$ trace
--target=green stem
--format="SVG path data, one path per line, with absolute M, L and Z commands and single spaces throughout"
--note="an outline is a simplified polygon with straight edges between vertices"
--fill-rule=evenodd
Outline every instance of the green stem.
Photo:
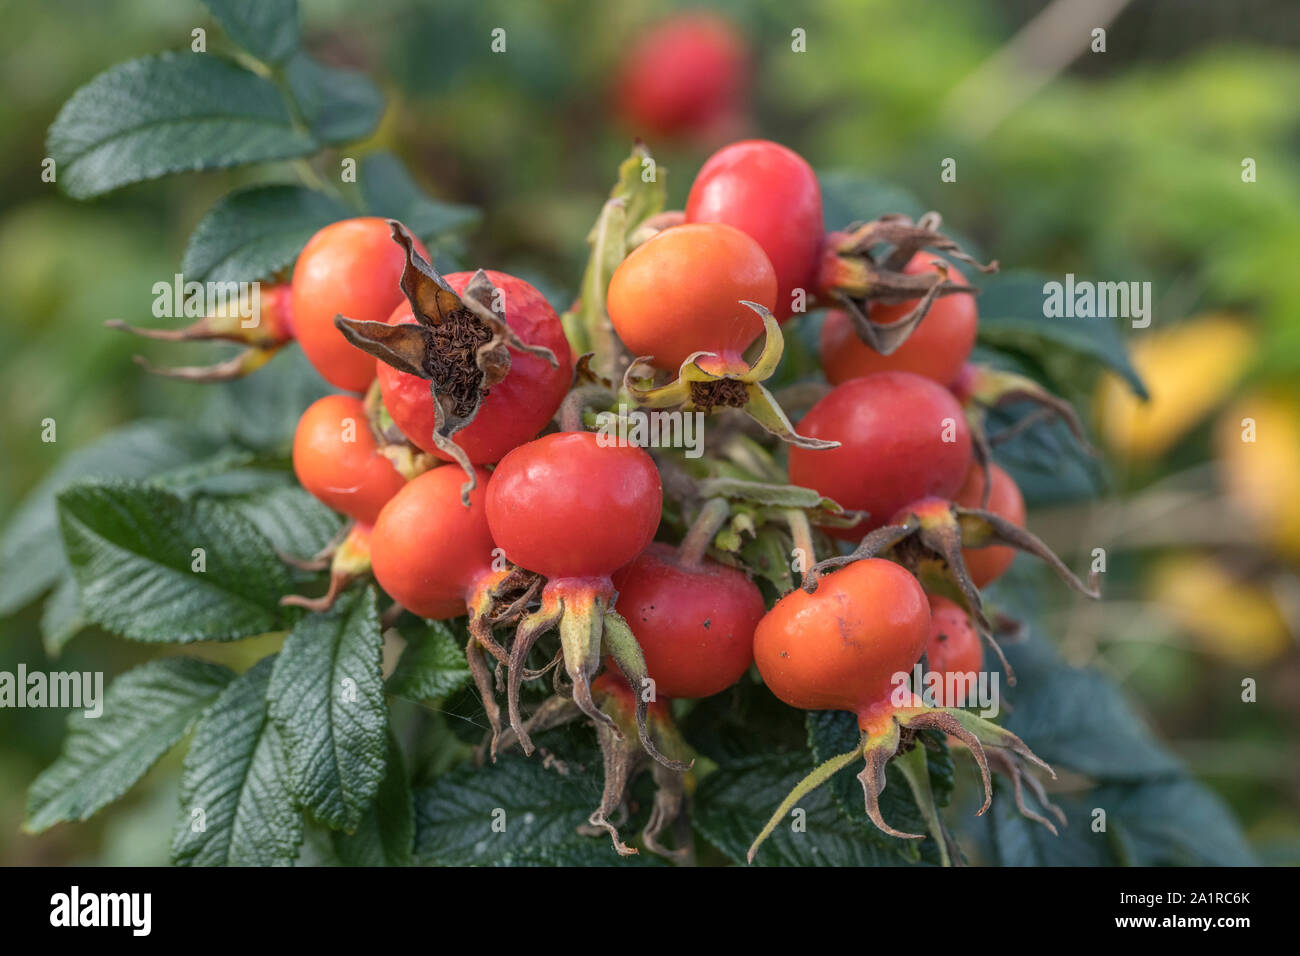
M 781 514 L 790 530 L 795 550 L 802 552 L 802 567 L 800 571 L 801 581 L 806 578 L 817 562 L 812 529 L 806 512 L 801 509 L 791 508 L 782 510 Z
M 925 747 L 918 742 L 909 751 L 896 757 L 894 762 L 905 778 L 912 792 L 917 806 L 926 821 L 929 832 L 939 850 L 941 865 L 947 867 L 952 865 L 951 859 L 930 784 Z
M 714 538 L 730 515 L 730 506 L 725 498 L 718 497 L 707 501 L 684 537 L 678 552 L 681 564 L 686 567 L 698 567 Z
M 761 845 L 771 834 L 779 823 L 795 806 L 799 800 L 826 782 L 837 772 L 861 757 L 864 751 L 861 743 L 850 752 L 829 759 L 817 767 L 796 785 L 778 807 L 771 818 L 755 840 L 747 854 L 747 862 L 752 863 L 757 851 Z
M 565 432 L 574 432 L 587 430 L 582 413 L 593 400 L 609 400 L 609 393 L 603 386 L 592 384 L 576 388 L 567 395 L 562 403 L 557 416 L 561 430 Z

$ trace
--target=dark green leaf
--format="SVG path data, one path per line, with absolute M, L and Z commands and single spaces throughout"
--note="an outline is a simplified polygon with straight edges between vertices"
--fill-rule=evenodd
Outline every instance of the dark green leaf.
M 296 484 L 281 483 L 276 486 L 218 496 L 217 500 L 240 513 L 264 535 L 279 552 L 290 556 L 309 557 L 322 551 L 341 529 L 342 518 Z
M 87 617 L 111 631 L 136 640 L 181 643 L 198 640 L 228 640 L 272 631 L 282 625 L 278 599 L 289 590 L 290 576 L 265 537 L 234 509 L 203 497 L 190 501 L 142 483 L 106 482 L 75 485 L 59 493 L 60 520 L 68 558 L 81 590 L 82 606 Z M 201 549 L 205 570 L 195 571 L 196 550 Z
M 411 787 L 400 745 L 390 732 L 388 739 L 386 771 L 375 801 L 366 811 L 354 834 L 332 831 L 333 844 L 339 858 L 350 866 L 406 866 L 411 864 L 414 835 L 414 811 Z
M 239 491 L 249 490 L 249 476 L 267 474 L 254 468 L 260 462 L 254 452 L 238 449 L 224 449 L 201 460 L 185 464 L 154 477 L 148 484 L 184 496 L 205 491 L 210 488 Z M 260 481 L 260 485 L 265 486 L 266 481 Z
M 1017 686 L 1002 691 L 1009 705 L 1004 726 L 1018 734 L 1043 761 L 1100 779 L 1121 780 L 1146 779 L 1179 773 L 1179 764 L 1153 738 L 1144 723 L 1125 701 L 1120 689 L 1098 672 L 1069 667 L 1041 641 L 1027 640 L 1004 648 L 1018 678 Z
M 297 347 L 281 350 L 259 373 L 214 388 L 203 415 L 203 420 L 241 444 L 263 450 L 285 453 L 291 444 L 298 420 L 307 406 L 332 391 Z
M 320 229 L 351 214 L 348 207 L 330 195 L 299 185 L 276 184 L 256 186 L 228 194 L 216 203 L 196 226 L 189 239 L 182 264 L 182 271 L 188 281 L 247 282 L 270 279 L 275 274 L 291 266 L 309 239 Z
M 399 220 L 415 235 L 429 244 L 442 234 L 460 229 L 479 220 L 479 213 L 473 207 L 439 201 L 428 196 L 412 179 L 401 160 L 391 153 L 381 152 L 368 155 L 362 160 L 359 182 L 365 207 L 371 214 Z
M 97 76 L 68 100 L 50 128 L 46 149 L 57 162 L 58 182 L 70 196 L 83 199 L 106 193 L 121 186 L 178 172 L 229 167 L 248 163 L 306 155 L 318 149 L 313 137 L 294 128 L 287 108 L 277 88 L 269 81 L 215 54 L 163 54 L 122 63 Z
M 772 755 L 757 755 L 734 762 L 704 778 L 695 795 L 694 823 L 699 832 L 734 862 L 744 864 L 749 847 L 772 813 L 798 781 L 813 768 L 807 752 Z M 864 866 L 897 865 L 907 862 L 900 854 L 883 843 L 868 839 L 864 830 L 844 818 L 835 805 L 828 786 L 810 793 L 797 808 L 805 811 L 805 832 L 793 831 L 794 816 L 778 825 L 755 857 L 756 866 Z
M 85 820 L 132 787 L 185 734 L 235 676 L 230 670 L 215 664 L 177 656 L 150 662 L 126 673 L 111 684 L 102 701 L 102 715 L 88 718 L 83 710 L 68 716 L 68 731 L 61 756 L 35 780 L 28 793 L 26 830 L 37 833 L 59 822 Z
M 1218 798 L 1198 782 L 1186 778 L 1144 782 L 1136 786 L 1113 784 L 1097 788 L 1083 798 L 1087 806 L 1105 809 L 1107 829 L 1119 840 L 1122 861 L 1129 865 L 1154 866 L 1234 866 L 1253 865 L 1255 861 L 1237 824 Z
M 1053 796 L 1053 801 L 1067 814 L 1068 826 L 1058 828 L 1058 835 L 1054 835 L 1041 824 L 1024 817 L 1018 812 L 1010 787 L 999 780 L 995 786 L 995 797 L 988 815 L 996 862 L 1003 866 L 1103 866 L 1115 864 L 1111 838 L 1105 833 L 1094 832 L 1091 827 L 1090 799 L 1087 795 L 1081 798 Z
M 185 761 L 181 785 L 181 815 L 172 843 L 172 859 L 178 865 L 237 866 L 294 865 L 304 833 L 301 813 L 296 809 L 288 780 L 288 768 L 279 734 L 267 711 L 266 694 L 275 656 L 264 659 L 228 686 L 198 725 Z
M 365 138 L 375 131 L 384 112 L 383 94 L 365 74 L 349 69 L 325 66 L 301 51 L 288 60 L 286 74 L 290 89 L 314 135 L 322 142 L 332 144 L 349 142 Z
M 329 613 L 307 615 L 297 624 L 284 643 L 267 693 L 272 715 L 283 737 L 291 773 L 291 786 L 299 802 L 317 820 L 335 829 L 354 830 L 375 798 L 385 773 L 387 710 L 381 675 L 382 640 L 374 591 L 368 588 L 344 595 Z
M 387 692 L 416 702 L 428 702 L 439 700 L 469 683 L 471 677 L 463 649 L 458 645 L 448 625 L 439 621 L 430 621 L 423 632 L 407 636 L 407 644 L 387 685 Z
M 780 702 L 766 687 L 747 674 L 737 683 L 723 692 L 692 703 L 690 710 L 680 722 L 682 732 L 691 747 L 721 765 L 750 756 L 759 749 L 767 753 L 784 750 L 806 753 L 806 732 L 802 713 Z
M 844 819 L 843 826 L 860 829 L 864 838 L 906 858 L 923 845 L 887 835 L 874 826 L 866 815 L 864 793 L 857 775 L 863 768 L 863 762 L 855 762 L 832 777 L 827 786 Z M 806 718 L 809 746 L 812 751 L 812 761 L 808 768 L 855 749 L 860 736 L 856 718 L 850 713 L 839 711 L 811 711 Z M 927 829 L 906 779 L 891 763 L 886 770 L 886 785 L 879 797 L 881 813 L 887 823 L 903 832 L 926 833 Z M 931 768 L 931 784 L 937 800 L 946 802 L 952 788 L 952 764 L 945 752 L 933 755 L 935 767 Z M 932 762 L 927 754 L 927 764 Z
M 548 845 L 535 848 L 522 848 L 494 864 L 498 866 L 519 867 L 587 867 L 668 866 L 662 858 L 645 852 L 634 856 L 622 857 L 616 854 L 606 839 L 582 839 L 581 842 L 552 846 Z
M 600 803 L 599 764 L 582 769 L 571 765 L 566 774 L 543 766 L 541 761 L 508 754 L 500 756 L 496 763 L 480 768 L 466 765 L 438 778 L 432 785 L 416 790 L 416 860 L 423 864 L 458 865 L 498 865 L 511 863 L 518 855 L 532 860 L 539 854 L 592 843 L 607 848 L 613 863 L 618 859 L 607 838 L 578 836 L 576 830 Z
M 918 199 L 906 190 L 889 183 L 849 171 L 832 171 L 819 174 L 823 200 L 825 222 L 828 229 L 842 229 L 854 222 L 866 222 L 888 213 L 902 213 L 915 219 L 927 211 Z
M 853 223 L 865 223 L 887 214 L 901 213 L 916 220 L 928 210 L 915 195 L 897 185 L 850 170 L 836 170 L 818 174 L 823 196 L 824 219 L 827 229 L 841 230 Z M 952 238 L 969 254 L 979 257 L 979 250 L 969 239 L 954 231 L 950 224 L 945 222 L 940 231 Z
M 112 432 L 89 446 L 69 453 L 26 497 L 13 514 L 0 541 L 0 616 L 11 614 L 58 582 L 68 571 L 59 534 L 55 495 L 76 480 L 104 477 L 140 478 L 155 475 L 212 454 L 217 446 L 209 436 L 178 423 L 160 420 L 141 420 Z
M 230 39 L 266 63 L 278 63 L 297 49 L 300 37 L 297 0 L 203 0 Z
M 980 317 L 979 336 L 981 342 L 997 347 L 1034 354 L 1067 349 L 1093 360 L 1123 376 L 1137 394 L 1146 397 L 1145 389 L 1130 361 L 1115 319 L 1049 317 L 1044 315 L 1044 284 L 1055 280 L 1039 274 L 1024 272 L 1008 272 L 988 277 L 981 282 L 982 291 L 978 299 Z

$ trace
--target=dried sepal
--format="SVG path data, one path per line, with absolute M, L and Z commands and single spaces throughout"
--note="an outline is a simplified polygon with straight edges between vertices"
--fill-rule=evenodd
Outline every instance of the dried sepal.
M 252 325 L 246 324 L 254 305 L 246 288 L 235 299 L 227 299 L 189 326 L 178 329 L 145 328 L 132 326 L 121 320 L 106 320 L 105 327 L 130 333 L 143 338 L 170 342 L 223 341 L 248 346 L 232 358 L 207 366 L 162 367 L 153 365 L 141 356 L 136 356 L 135 361 L 152 374 L 196 383 L 220 383 L 242 378 L 265 365 L 282 347 L 293 339 L 289 315 L 291 292 L 287 284 L 257 285 L 256 305 L 257 319 Z
M 533 749 L 531 738 L 524 723 L 520 706 L 520 695 L 524 678 L 524 662 L 538 639 L 558 623 L 564 611 L 562 603 L 558 601 L 544 602 L 541 608 L 526 617 L 519 623 L 511 647 L 507 667 L 507 703 L 510 725 L 524 753 L 530 755 Z
M 810 449 L 838 448 L 840 442 L 809 438 L 798 434 L 782 409 L 762 383 L 775 372 L 784 350 L 784 340 L 778 322 L 766 308 L 756 302 L 740 301 L 759 314 L 764 323 L 765 337 L 761 352 L 750 367 L 742 371 L 716 371 L 703 365 L 705 359 L 718 359 L 716 353 L 705 351 L 693 352 L 681 365 L 675 378 L 663 385 L 654 385 L 653 356 L 641 356 L 631 362 L 624 373 L 623 389 L 639 407 L 656 409 L 677 408 L 687 412 L 699 411 L 708 414 L 719 408 L 738 408 L 769 432 L 787 443 Z
M 1082 448 L 1089 454 L 1095 456 L 1099 453 L 1086 438 L 1082 423 L 1072 405 L 1027 376 L 972 363 L 964 369 L 961 390 L 972 419 L 973 433 L 978 436 L 977 443 L 984 458 L 982 465 L 987 470 L 988 449 L 1012 439 L 1038 424 L 1055 418 L 1062 421 Z M 988 435 L 985 425 L 985 410 L 1023 402 L 1035 405 L 1034 411 L 1003 431 Z
M 1059 835 L 1057 827 L 1051 820 L 1029 807 L 1025 798 L 1025 788 L 1031 790 L 1039 803 L 1055 817 L 1057 823 L 1063 827 L 1069 824 L 1064 812 L 1050 800 L 1042 783 L 1037 776 L 1026 771 L 1022 766 L 1022 761 L 1013 753 L 991 748 L 988 752 L 989 763 L 994 770 L 1001 773 L 1010 779 L 1012 784 L 1014 801 L 1018 810 L 1022 816 L 1040 824 L 1050 831 L 1054 836 Z
M 360 322 L 338 314 L 333 323 L 350 343 L 398 370 L 428 380 L 435 412 L 435 425 L 431 439 L 436 448 L 462 467 L 468 478 L 462 489 L 462 502 L 467 506 L 476 481 L 472 464 L 453 436 L 474 421 L 489 389 L 507 376 L 511 367 L 510 348 L 545 358 L 554 368 L 559 362 L 549 349 L 525 343 L 506 325 L 499 292 L 481 269 L 474 274 L 462 295 L 457 295 L 416 248 L 413 237 L 399 222 L 388 220 L 393 238 L 406 254 L 400 285 L 410 304 L 415 323 Z
M 916 253 L 929 248 L 987 273 L 997 270 L 997 262 L 983 265 L 962 250 L 956 242 L 939 231 L 942 222 L 938 214 L 930 211 L 915 222 L 903 214 L 888 214 L 873 221 L 830 234 L 817 280 L 817 297 L 844 307 L 861 341 L 885 356 L 897 350 L 918 326 L 938 297 L 954 294 L 976 295 L 977 289 L 949 278 L 945 260 L 936 258 L 937 272 L 910 273 L 903 271 Z M 868 317 L 869 303 L 898 304 L 915 300 L 916 304 L 904 317 L 886 324 L 872 322 Z
M 280 605 L 301 607 L 312 612 L 323 613 L 329 611 L 341 595 L 351 583 L 370 571 L 370 530 L 354 523 L 339 544 L 330 549 L 330 579 L 327 593 L 313 599 L 300 595 L 286 595 L 281 598 Z
M 646 685 L 648 673 L 641 648 L 624 618 L 615 610 L 607 609 L 604 614 L 604 647 L 636 693 L 635 721 L 638 738 L 643 749 L 658 763 L 672 770 L 681 771 L 689 770 L 693 762 L 678 761 L 660 752 L 648 730 L 647 722 L 648 702 L 638 690 Z
M 279 351 L 281 346 L 267 347 L 249 347 L 227 360 L 207 366 L 162 367 L 153 365 L 144 356 L 134 355 L 134 361 L 151 374 L 184 381 L 208 384 L 235 381 L 255 372 L 269 362 Z
M 615 849 L 621 855 L 635 855 L 638 851 L 624 843 L 617 827 L 627 815 L 627 800 L 631 781 L 649 764 L 652 772 L 655 790 L 651 812 L 641 835 L 645 847 L 652 852 L 682 862 L 690 856 L 689 845 L 672 851 L 659 838 L 684 812 L 685 773 L 693 763 L 688 748 L 664 707 L 656 707 L 647 732 L 654 741 L 655 750 L 671 754 L 680 759 L 650 761 L 650 750 L 638 741 L 633 725 L 645 724 L 646 701 L 623 676 L 615 672 L 607 672 L 595 683 L 594 692 L 601 710 L 611 715 L 613 725 L 597 724 L 596 729 L 604 767 L 604 782 L 600 805 L 590 816 L 584 832 L 602 831 L 609 834 Z
M 798 801 L 860 757 L 866 762 L 858 778 L 863 787 L 866 814 L 881 831 L 901 839 L 924 839 L 925 835 L 902 832 L 887 824 L 880 811 L 879 799 L 886 782 L 886 768 L 890 760 L 901 754 L 905 755 L 899 765 L 931 830 L 930 835 L 940 841 L 940 856 L 947 862 L 952 862 L 955 848 L 938 818 L 929 789 L 924 758 L 905 754 L 917 744 L 917 732 L 927 730 L 949 735 L 967 745 L 980 770 L 986 798 L 978 813 L 986 812 L 992 801 L 991 759 L 1000 769 L 1010 763 L 1027 783 L 1034 778 L 1020 773 L 1019 762 L 1031 762 L 1055 776 L 1050 766 L 1035 755 L 1017 735 L 970 712 L 955 708 L 927 706 L 914 696 L 907 703 L 886 702 L 864 710 L 858 721 L 863 730 L 857 747 L 823 763 L 795 786 L 757 837 L 747 856 L 751 863 L 758 848 Z M 1040 815 L 1030 812 L 1030 819 L 1040 819 Z M 1023 810 L 1022 799 L 1016 805 Z
M 898 751 L 901 735 L 899 724 L 891 719 L 882 731 L 866 735 L 862 747 L 865 764 L 858 777 L 863 789 L 867 816 L 877 828 L 888 835 L 903 839 L 924 839 L 924 834 L 914 834 L 898 830 L 884 821 L 879 804 L 879 798 L 886 784 L 886 766 Z

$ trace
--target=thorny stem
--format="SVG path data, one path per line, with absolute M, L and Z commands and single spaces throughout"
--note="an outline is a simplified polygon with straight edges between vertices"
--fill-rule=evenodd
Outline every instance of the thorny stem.
M 851 751 L 831 758 L 817 767 L 797 784 L 781 803 L 751 846 L 747 854 L 747 862 L 752 863 L 760 846 L 804 796 L 821 786 L 839 771 L 861 757 L 866 739 L 865 734 L 861 743 Z

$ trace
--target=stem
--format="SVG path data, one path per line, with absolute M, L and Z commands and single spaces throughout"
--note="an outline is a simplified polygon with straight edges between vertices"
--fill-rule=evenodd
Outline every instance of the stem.
M 747 853 L 747 862 L 752 863 L 758 849 L 772 833 L 782 818 L 790 812 L 800 799 L 826 782 L 838 771 L 862 756 L 863 744 L 861 743 L 851 751 L 829 759 L 817 767 L 797 784 L 780 804 Z
M 784 509 L 781 513 L 790 530 L 795 550 L 802 552 L 803 557 L 800 581 L 803 582 L 817 562 L 812 529 L 806 513 L 800 508 Z
M 286 104 L 292 125 L 296 131 L 315 139 L 314 134 L 303 110 L 288 81 L 284 68 L 279 65 L 270 65 L 254 59 L 260 68 L 257 71 L 272 81 L 277 88 Z M 341 200 L 346 198 L 342 190 L 319 174 L 306 158 L 299 158 L 292 161 L 293 166 L 306 186 L 328 194 Z
M 609 392 L 602 386 L 593 384 L 576 388 L 566 396 L 558 411 L 557 416 L 561 431 L 568 432 L 575 432 L 587 430 L 582 415 L 592 399 L 601 398 L 608 400 Z
M 681 564 L 685 567 L 692 568 L 700 565 L 709 546 L 730 515 L 730 507 L 725 498 L 713 498 L 706 502 L 684 537 L 678 552 Z
M 922 815 L 926 820 L 930 835 L 934 839 L 938 849 L 942 866 L 949 867 L 952 863 L 930 784 L 925 748 L 918 740 L 912 748 L 895 759 L 895 764 L 906 780 Z

